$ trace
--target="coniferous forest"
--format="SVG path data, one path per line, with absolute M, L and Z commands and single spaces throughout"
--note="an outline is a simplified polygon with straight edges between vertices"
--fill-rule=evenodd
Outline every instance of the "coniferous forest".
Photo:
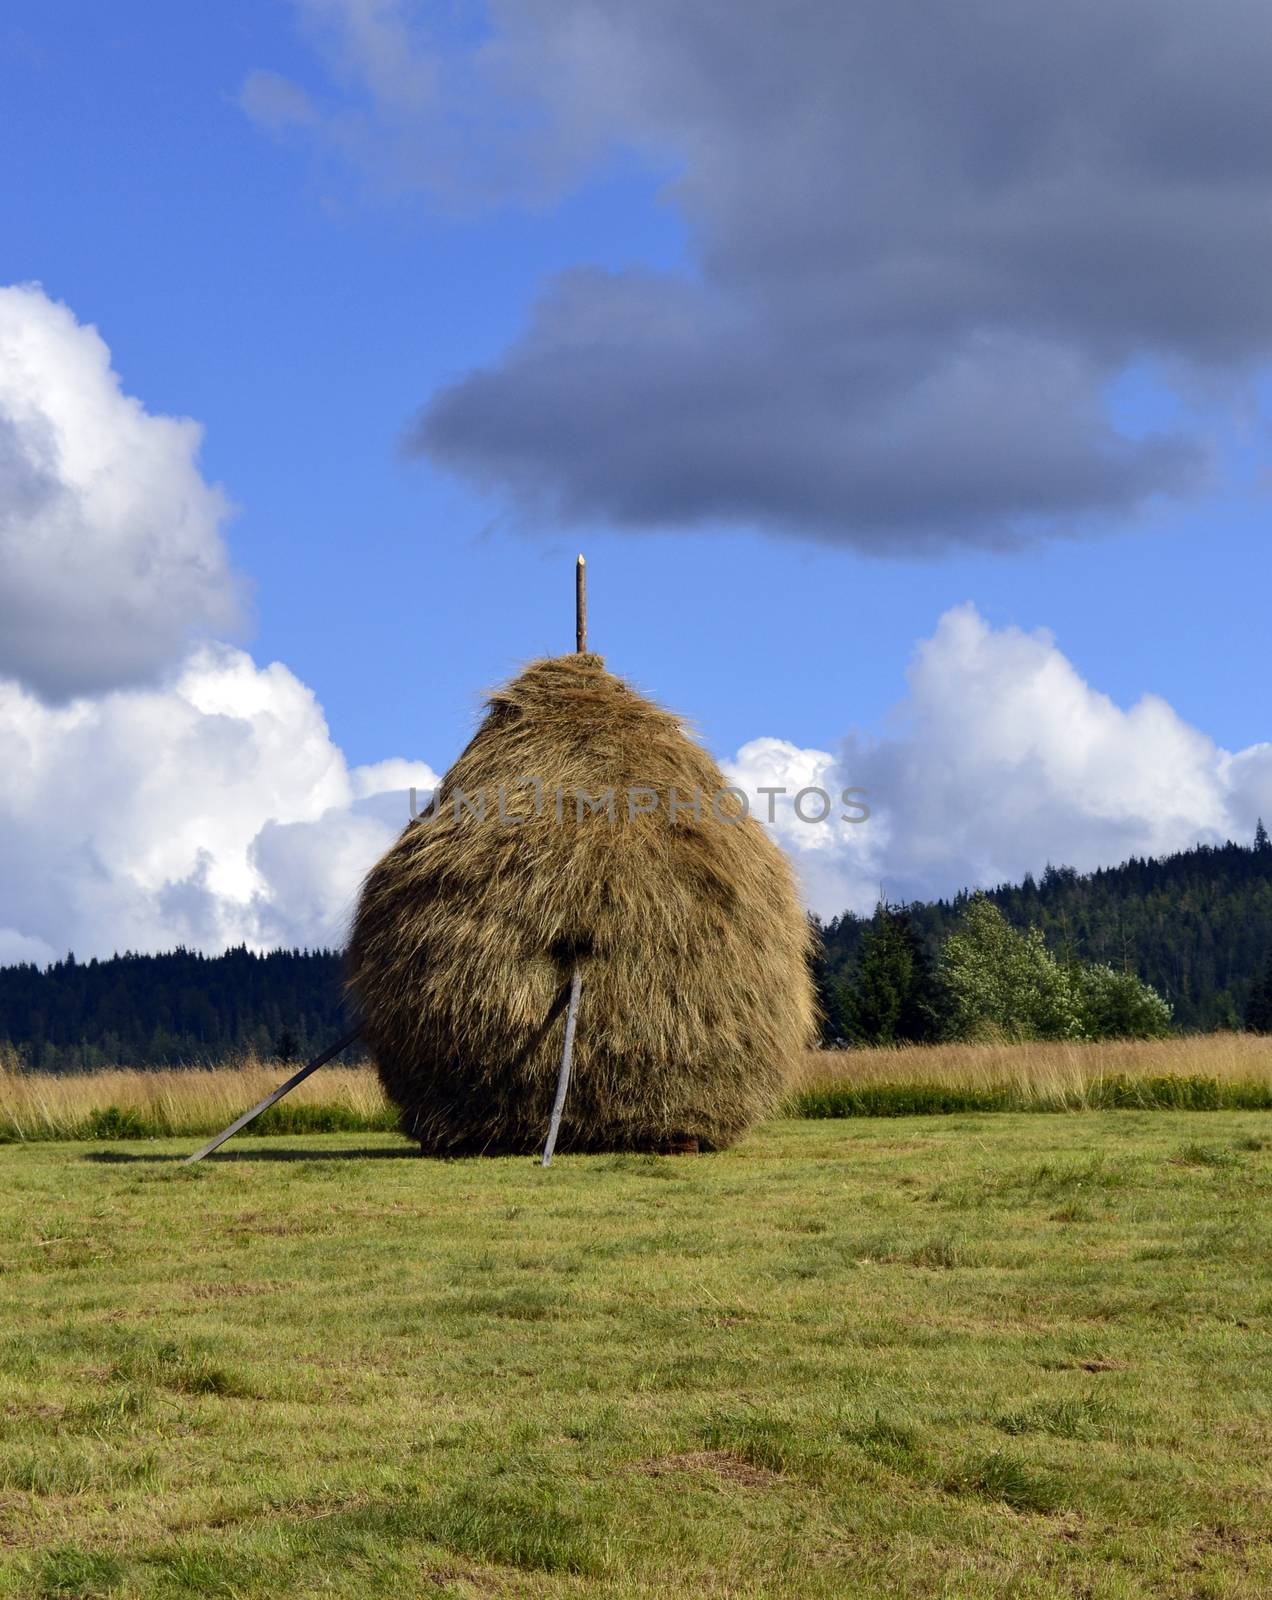
M 1014 928 L 1040 928 L 1049 949 L 1062 960 L 1100 963 L 1135 974 L 1171 1004 L 1175 1028 L 1195 1032 L 1260 1024 L 1272 993 L 1272 844 L 1261 822 L 1252 845 L 1202 846 L 1160 859 L 1133 858 L 1119 866 L 1081 875 L 1068 867 L 1048 866 L 1040 877 L 983 891 Z M 875 918 L 847 913 L 823 926 L 820 986 L 828 993 L 852 981 Z M 900 906 L 923 958 L 932 963 L 965 913 L 973 894 L 965 892 L 952 898 Z
M 153 955 L 128 954 L 80 963 L 71 956 L 42 970 L 30 964 L 0 968 L 0 1044 L 7 1040 L 24 1063 L 49 1072 L 113 1064 L 164 1065 L 213 1063 L 247 1052 L 289 1060 L 317 1053 L 349 1029 L 344 1019 L 342 957 L 337 951 L 282 950 L 257 955 L 240 946 L 214 958 L 184 949 Z
M 332 950 L 254 953 L 240 947 L 212 957 L 186 950 L 78 962 L 72 955 L 44 969 L 29 964 L 0 968 L 0 1038 L 26 1066 L 57 1072 L 111 1064 L 156 1065 L 216 1062 L 247 1051 L 290 1059 L 313 1055 L 347 1030 L 340 953 Z M 1249 1026 L 1272 1032 L 1272 844 L 1261 824 L 1253 845 L 1202 846 L 1161 859 L 1138 859 L 1087 874 L 1049 865 L 1039 878 L 989 889 L 984 895 L 1014 928 L 1039 928 L 1049 950 L 1063 961 L 1095 963 L 1135 974 L 1171 1005 L 1173 1027 L 1185 1032 Z M 817 981 L 833 1017 L 827 1036 L 877 1037 L 870 1015 L 887 1007 L 896 964 L 913 973 L 910 992 L 921 1000 L 926 977 L 974 898 L 966 892 L 953 898 L 890 908 L 886 939 L 880 936 L 879 918 L 846 913 L 822 926 Z M 901 1004 L 897 1037 L 922 1035 Z M 842 1016 L 845 996 L 858 1016 Z

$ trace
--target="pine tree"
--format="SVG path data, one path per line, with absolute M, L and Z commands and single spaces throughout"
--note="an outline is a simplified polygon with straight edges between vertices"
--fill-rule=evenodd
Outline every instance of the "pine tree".
M 845 1030 L 841 1009 L 840 990 L 832 975 L 826 952 L 826 930 L 816 913 L 809 913 L 810 930 L 809 967 L 819 1010 L 822 1042 L 831 1047 L 842 1043 Z
M 935 1037 L 939 1027 L 939 1002 L 931 962 L 909 914 L 902 908 L 889 906 L 880 900 L 872 922 L 863 939 L 854 971 L 841 988 L 843 1022 L 853 1042 L 871 1045 L 924 1042 Z
M 1270 955 L 1265 970 L 1252 989 L 1245 1013 L 1245 1026 L 1248 1031 L 1259 1033 L 1272 1033 L 1272 955 Z
M 1264 825 L 1261 816 L 1257 821 L 1253 848 L 1257 854 L 1263 854 L 1272 853 L 1272 842 Z

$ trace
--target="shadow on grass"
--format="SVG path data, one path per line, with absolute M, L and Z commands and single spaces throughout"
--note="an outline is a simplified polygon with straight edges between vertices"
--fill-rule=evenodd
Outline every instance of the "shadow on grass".
M 277 1148 L 220 1150 L 206 1157 L 200 1165 L 214 1165 L 237 1162 L 340 1161 L 375 1159 L 424 1159 L 418 1147 L 405 1145 L 401 1147 L 365 1147 L 334 1149 L 302 1148 L 281 1149 Z M 98 1150 L 85 1153 L 81 1159 L 100 1164 L 165 1164 L 182 1163 L 187 1159 L 183 1153 L 137 1153 L 114 1150 Z

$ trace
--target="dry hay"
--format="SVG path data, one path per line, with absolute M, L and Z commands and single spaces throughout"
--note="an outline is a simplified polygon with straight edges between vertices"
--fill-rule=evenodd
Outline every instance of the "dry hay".
M 349 956 L 351 986 L 385 1089 L 401 1111 L 402 1128 L 429 1153 L 532 1152 L 543 1143 L 559 1064 L 564 990 L 577 959 L 584 975 L 572 1076 L 558 1149 L 650 1151 L 696 1137 L 704 1149 L 726 1147 L 777 1103 L 813 1034 L 814 1004 L 807 966 L 808 930 L 786 859 L 734 796 L 712 803 L 725 786 L 720 771 L 677 721 L 606 671 L 601 657 L 583 654 L 538 661 L 491 698 L 486 719 L 440 786 L 427 819 L 410 825 L 367 877 L 356 914 Z M 614 790 L 613 815 L 579 806 L 577 791 L 595 797 Z M 631 814 L 629 792 L 655 790 L 659 809 Z M 672 789 L 683 804 L 702 792 L 701 820 L 688 809 L 669 815 Z M 486 796 L 484 821 L 456 796 Z M 508 822 L 500 822 L 497 792 L 505 787 Z

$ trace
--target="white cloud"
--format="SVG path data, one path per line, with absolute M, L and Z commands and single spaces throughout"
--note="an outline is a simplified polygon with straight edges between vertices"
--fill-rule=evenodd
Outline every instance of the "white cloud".
M 241 940 L 253 945 L 341 943 L 359 880 L 407 820 L 406 786 L 431 787 L 437 777 L 424 763 L 390 761 L 351 770 L 331 738 L 316 696 L 280 663 L 258 668 L 242 650 L 211 644 L 196 650 L 169 686 L 117 691 L 51 708 L 13 682 L 0 683 L 0 763 L 8 778 L 0 793 L 0 959 L 42 959 L 72 947 L 81 956 L 186 945 L 214 951 Z
M 240 940 L 254 946 L 341 944 L 360 878 L 407 821 L 407 788 L 429 791 L 438 780 L 427 765 L 397 758 L 351 769 L 332 739 L 314 694 L 279 662 L 260 668 L 242 650 L 196 637 L 234 622 L 237 594 L 220 531 L 228 503 L 197 471 L 200 429 L 194 421 L 154 416 L 122 392 L 102 338 L 34 286 L 0 289 L 0 806 L 0 961 L 45 961 L 72 948 L 80 956 L 185 945 L 215 951 Z
M 353 768 L 351 774 L 354 792 L 359 801 L 369 801 L 385 795 L 403 793 L 413 787 L 422 792 L 430 792 L 438 781 L 438 775 L 426 763 L 398 758 L 392 758 Z
M 42 940 L 21 934 L 11 928 L 0 928 L 0 966 L 24 964 L 46 965 L 55 960 L 59 953 Z
M 820 787 L 835 795 L 850 785 L 864 788 L 873 815 L 863 824 L 844 821 L 838 805 L 828 824 L 801 824 L 784 798 L 772 830 L 797 864 L 811 905 L 824 914 L 868 909 L 882 889 L 893 900 L 932 896 L 1035 874 L 1050 860 L 1088 870 L 1136 855 L 1158 855 L 1203 842 L 1250 839 L 1259 813 L 1272 816 L 1272 743 L 1230 753 L 1179 717 L 1163 699 L 1149 694 L 1125 710 L 1084 681 L 1047 632 L 991 628 L 969 604 L 949 611 L 914 654 L 907 698 L 898 709 L 898 732 L 876 740 L 852 734 L 835 754 L 765 738 L 749 742 L 728 765 L 731 780 L 753 792 L 763 783 Z
M 35 285 L 0 288 L 0 669 L 51 701 L 128 684 L 151 682 L 183 657 L 193 637 L 234 628 L 239 614 L 239 584 L 232 573 L 220 532 L 230 509 L 222 490 L 205 482 L 196 464 L 202 429 L 191 419 L 152 415 L 122 390 L 103 339 Z

